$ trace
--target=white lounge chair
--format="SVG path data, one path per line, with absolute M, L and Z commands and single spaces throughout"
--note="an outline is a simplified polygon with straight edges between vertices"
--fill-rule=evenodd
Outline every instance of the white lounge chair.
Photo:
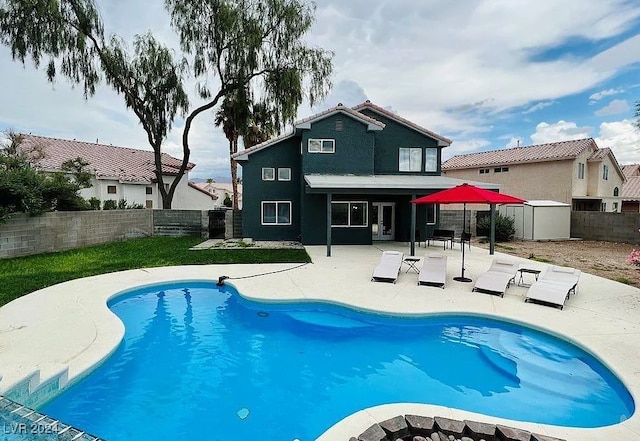
M 371 281 L 383 281 L 395 283 L 397 280 L 402 264 L 404 256 L 402 252 L 396 251 L 383 251 L 380 262 L 374 270 Z
M 580 276 L 580 270 L 568 267 L 550 266 L 541 278 L 530 286 L 525 297 L 525 302 L 532 300 L 541 302 L 557 306 L 562 310 L 566 301 L 572 292 L 576 294 L 578 281 Z
M 446 281 L 447 256 L 436 253 L 430 253 L 425 257 L 423 265 L 418 276 L 418 285 L 432 285 L 444 288 Z
M 477 279 L 474 287 L 472 291 L 479 291 L 492 293 L 496 293 L 503 297 L 505 292 L 510 285 L 515 280 L 515 276 L 519 266 L 517 262 L 501 259 L 494 259 L 488 271 L 480 275 Z

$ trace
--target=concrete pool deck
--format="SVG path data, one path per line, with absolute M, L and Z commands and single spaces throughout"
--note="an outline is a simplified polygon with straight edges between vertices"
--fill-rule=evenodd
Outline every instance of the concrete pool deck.
M 178 280 L 217 280 L 222 274 L 232 277 L 226 283 L 233 284 L 244 297 L 267 301 L 314 300 L 334 302 L 361 309 L 403 314 L 467 313 L 487 315 L 531 325 L 571 340 L 596 355 L 621 378 L 632 394 L 637 405 L 640 394 L 640 289 L 584 273 L 580 277 L 578 293 L 571 296 L 563 310 L 522 301 L 528 288 L 511 285 L 504 297 L 472 292 L 473 283 L 456 282 L 452 278 L 461 274 L 461 248 L 443 251 L 441 247 L 416 248 L 418 258 L 429 252 L 440 252 L 448 256 L 446 289 L 416 285 L 417 275 L 404 266 L 396 284 L 370 282 L 371 274 L 380 257 L 380 249 L 394 249 L 409 254 L 408 245 L 399 243 L 384 243 L 373 246 L 332 246 L 332 257 L 326 257 L 325 246 L 306 247 L 314 263 L 302 266 L 294 264 L 181 266 L 133 270 L 90 277 L 62 283 L 27 295 L 0 308 L 0 396 L 29 380 L 31 391 L 56 379 L 62 384 L 79 379 L 116 349 L 124 333 L 123 323 L 106 308 L 106 301 L 118 293 L 139 286 Z M 398 415 L 413 414 L 480 421 L 517 427 L 537 433 L 573 441 L 612 439 L 640 440 L 640 416 L 637 411 L 630 419 L 612 426 L 592 429 L 579 429 L 512 421 L 439 406 L 400 403 L 362 410 L 330 428 L 320 437 L 319 441 L 346 440 L 363 432 L 373 424 Z M 466 252 L 466 275 L 474 280 L 487 269 L 495 256 L 519 261 L 522 267 L 545 270 L 546 264 L 504 255 L 490 256 L 486 250 L 474 247 Z M 296 269 L 243 279 L 235 278 L 289 269 Z

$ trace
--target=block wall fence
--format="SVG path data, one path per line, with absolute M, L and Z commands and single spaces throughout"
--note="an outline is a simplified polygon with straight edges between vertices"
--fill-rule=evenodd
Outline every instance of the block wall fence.
M 18 214 L 11 217 L 7 222 L 0 224 L 0 258 L 7 258 L 59 251 L 86 246 L 148 236 L 173 236 L 194 235 L 208 238 L 208 212 L 196 210 L 144 210 L 118 210 L 67 212 L 51 212 L 36 216 Z

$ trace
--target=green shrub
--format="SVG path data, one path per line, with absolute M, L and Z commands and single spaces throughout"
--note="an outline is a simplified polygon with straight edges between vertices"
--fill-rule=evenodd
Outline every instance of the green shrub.
M 118 208 L 118 205 L 116 201 L 114 200 L 105 200 L 103 203 L 103 210 L 114 210 Z
M 225 199 L 223 201 L 223 205 L 226 207 L 232 207 L 232 201 L 229 195 L 230 194 L 226 194 Z
M 101 204 L 101 202 L 99 198 L 95 197 L 92 197 L 88 200 L 91 210 L 100 210 Z
M 495 213 L 495 238 L 496 242 L 506 242 L 512 240 L 515 234 L 514 219 L 510 217 L 501 215 L 500 213 Z M 477 226 L 478 230 L 490 231 L 490 217 L 483 217 L 478 221 Z

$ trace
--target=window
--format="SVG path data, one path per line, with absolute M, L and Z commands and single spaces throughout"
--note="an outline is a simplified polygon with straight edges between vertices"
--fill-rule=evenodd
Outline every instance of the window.
M 365 227 L 368 225 L 367 214 L 368 202 L 358 201 L 356 202 L 332 202 L 331 223 L 333 227 Z
M 145 189 L 146 195 L 150 195 L 153 194 L 153 188 L 151 187 L 146 187 Z
M 612 211 L 614 212 L 617 212 L 618 210 L 618 203 L 616 202 L 613 203 L 613 207 Z
M 291 179 L 291 169 L 289 168 L 278 168 L 278 180 L 281 181 L 290 181 Z
M 501 167 L 498 167 L 494 168 L 494 173 L 500 173 L 502 171 Z
M 422 154 L 422 148 L 399 148 L 399 171 L 404 172 L 421 172 Z
M 479 169 L 479 174 L 488 174 L 490 171 L 491 170 L 487 168 L 485 169 Z
M 602 212 L 606 212 L 607 208 L 607 206 L 606 202 L 602 202 L 601 205 L 601 210 Z
M 583 163 L 578 163 L 578 179 L 584 179 L 585 171 L 585 164 Z
M 615 187 L 613 191 L 613 195 L 614 197 L 618 197 L 619 195 L 619 188 L 617 187 Z
M 262 219 L 262 225 L 291 225 L 291 202 L 287 201 L 264 201 L 261 203 Z
M 602 179 L 604 180 L 608 180 L 608 167 L 607 165 L 603 165 L 603 172 Z
M 503 172 L 507 172 L 509 171 L 509 167 L 502 167 L 501 171 Z
M 308 139 L 308 152 L 313 153 L 335 153 L 335 140 L 331 139 Z
M 436 205 L 434 204 L 430 204 L 426 205 L 426 221 L 427 225 L 435 225 L 436 223 Z
M 433 172 L 437 171 L 437 148 L 427 148 L 425 151 L 425 172 Z
M 265 181 L 274 181 L 275 179 L 275 168 L 269 167 L 263 167 L 262 170 L 262 180 Z
M 116 186 L 112 185 L 108 185 L 107 188 L 107 193 L 110 194 L 116 194 L 117 191 Z
M 148 209 L 152 209 L 153 207 L 153 201 L 151 200 L 146 200 L 146 208 Z
M 341 119 L 336 119 L 335 124 L 335 130 L 338 131 L 343 131 L 344 129 L 344 121 Z

